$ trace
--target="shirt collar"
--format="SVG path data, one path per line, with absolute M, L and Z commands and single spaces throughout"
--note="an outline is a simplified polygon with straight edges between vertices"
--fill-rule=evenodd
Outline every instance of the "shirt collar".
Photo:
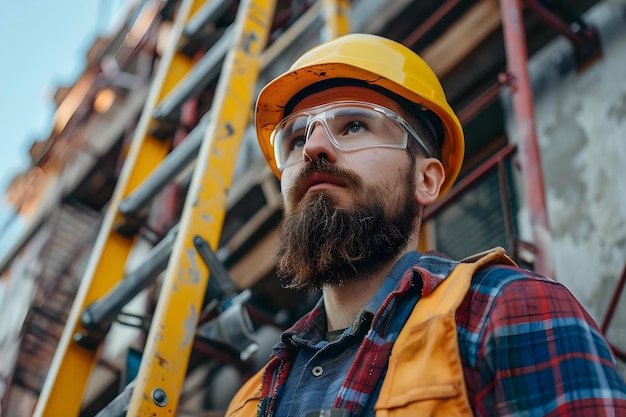
M 422 255 L 418 252 L 412 251 L 402 256 L 391 269 L 383 283 L 376 293 L 356 319 L 350 328 L 350 333 L 353 334 L 359 330 L 363 325 L 369 325 L 371 319 L 382 305 L 391 292 L 397 289 L 406 271 L 418 261 Z M 295 339 L 303 341 L 307 339 L 311 343 L 325 338 L 327 320 L 323 302 L 323 298 L 321 298 L 312 310 L 281 335 L 281 342 L 279 345 L 291 347 L 295 347 Z M 276 346 L 278 349 L 282 346 Z
M 374 296 L 365 307 L 363 311 L 375 315 L 380 308 L 387 297 L 391 293 L 399 287 L 400 283 L 406 272 L 408 270 L 415 265 L 422 256 L 422 254 L 418 252 L 409 252 L 401 257 L 392 268 L 379 289 Z
M 393 297 L 405 292 L 415 285 L 419 285 L 422 296 L 431 293 L 452 271 L 458 263 L 439 253 L 433 252 L 421 253 L 413 251 L 405 254 L 393 266 L 380 288 L 359 315 L 351 327 L 351 334 L 356 333 L 362 325 L 369 325 L 371 318 L 381 309 L 388 297 Z M 325 338 L 326 326 L 326 315 L 322 298 L 320 299 L 314 308 L 281 335 L 281 341 L 275 347 L 274 352 L 279 356 L 283 356 L 278 353 L 286 347 L 295 348 L 296 344 L 293 338 L 295 337 L 300 340 L 318 341 Z M 415 279 L 420 279 L 420 282 L 415 282 Z

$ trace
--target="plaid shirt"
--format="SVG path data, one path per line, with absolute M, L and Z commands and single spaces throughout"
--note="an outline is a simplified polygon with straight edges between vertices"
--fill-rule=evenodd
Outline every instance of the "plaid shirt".
M 475 416 L 626 416 L 626 386 L 616 367 L 615 361 L 606 342 L 595 323 L 564 286 L 552 280 L 522 269 L 500 265 L 483 268 L 474 276 L 471 287 L 457 313 L 457 327 L 468 397 Z M 393 343 L 420 295 L 429 294 L 453 270 L 457 263 L 438 254 L 429 253 L 422 256 L 390 282 L 397 284 L 392 291 L 382 288 L 352 327 L 365 323 L 368 328 L 356 349 L 334 403 L 334 408 L 347 408 L 357 415 L 371 415 Z M 314 309 L 283 334 L 282 342 L 277 345 L 263 377 L 259 416 L 273 416 L 297 354 L 299 344 L 293 340 L 318 340 L 327 328 L 323 304 L 319 303 Z M 373 316 L 366 311 L 373 305 L 378 306 Z

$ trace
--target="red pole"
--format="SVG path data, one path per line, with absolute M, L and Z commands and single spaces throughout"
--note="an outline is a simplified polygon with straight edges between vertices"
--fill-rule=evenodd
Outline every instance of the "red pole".
M 526 198 L 529 206 L 533 241 L 538 250 L 535 262 L 535 271 L 554 278 L 553 260 L 551 254 L 551 238 L 545 198 L 545 192 L 540 154 L 537 140 L 532 91 L 528 71 L 527 51 L 522 11 L 520 0 L 500 0 L 504 38 L 508 70 L 513 76 L 511 91 L 516 123 L 519 133 L 519 150 L 518 155 L 524 181 Z
M 403 41 L 403 44 L 410 48 L 425 34 L 431 29 L 448 13 L 461 1 L 459 0 L 448 0 L 443 4 L 432 14 L 419 26 Z
M 540 4 L 535 0 L 525 0 L 526 5 L 530 8 L 541 18 L 558 31 L 569 39 L 574 45 L 578 49 L 584 45 L 585 39 L 584 37 L 576 33 L 566 24 L 554 14 Z

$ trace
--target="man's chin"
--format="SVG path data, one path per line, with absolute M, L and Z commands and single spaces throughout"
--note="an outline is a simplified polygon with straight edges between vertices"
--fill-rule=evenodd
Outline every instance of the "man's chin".
M 306 192 L 298 202 L 295 208 L 295 212 L 301 212 L 310 204 L 321 199 L 326 200 L 333 208 L 343 210 L 353 210 L 355 207 L 353 200 L 344 190 L 340 189 L 328 188 L 329 189 L 310 191 Z
M 283 288 L 300 292 L 315 292 L 324 289 L 325 287 L 329 288 L 334 287 L 343 287 L 347 282 L 356 281 L 359 276 L 355 275 L 355 279 L 350 276 L 336 276 L 333 274 L 332 276 L 324 277 L 317 275 L 283 278 L 281 280 L 281 284 Z

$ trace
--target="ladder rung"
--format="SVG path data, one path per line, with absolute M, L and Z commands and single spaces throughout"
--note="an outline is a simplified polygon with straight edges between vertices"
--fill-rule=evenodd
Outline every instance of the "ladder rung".
M 177 112 L 185 101 L 200 91 L 211 81 L 219 75 L 226 54 L 232 43 L 233 33 L 230 26 L 215 44 L 211 47 L 182 81 L 174 88 L 170 92 L 160 104 L 155 109 L 153 113 L 153 118 L 162 122 L 166 122 L 175 118 Z
M 174 226 L 170 231 L 148 254 L 145 261 L 125 277 L 103 297 L 87 306 L 81 316 L 81 321 L 88 334 L 76 333 L 75 340 L 85 348 L 92 349 L 98 346 L 107 332 L 115 318 L 120 314 L 123 307 L 139 293 L 153 283 L 156 278 L 167 266 L 173 247 L 178 227 Z M 222 263 L 205 240 L 197 235 L 193 243 L 202 258 L 210 269 L 210 278 L 207 289 L 207 297 L 221 302 L 237 293 L 237 289 Z
M 96 347 L 105 335 L 114 319 L 124 306 L 138 294 L 155 280 L 159 273 L 166 269 L 175 239 L 177 228 L 175 227 L 148 253 L 146 261 L 130 273 L 114 287 L 103 297 L 87 306 L 81 315 L 81 321 L 88 334 L 76 334 L 74 340 L 88 349 Z
M 166 185 L 171 182 L 196 158 L 204 136 L 205 130 L 211 116 L 210 113 L 205 114 L 196 126 L 179 145 L 170 152 L 167 156 L 139 186 L 120 203 L 119 209 L 121 214 L 125 217 L 128 223 L 122 226 L 116 225 L 120 233 L 134 235 L 137 231 L 148 207 L 151 202 L 164 187 Z
M 183 30 L 183 45 L 181 45 L 181 49 L 186 49 L 190 44 L 194 44 L 203 34 L 201 33 L 208 27 L 215 23 L 220 18 L 221 18 L 228 9 L 234 2 L 234 0 L 217 0 L 208 2 L 196 12 L 193 16 L 187 23 Z
M 210 274 L 210 278 L 207 287 L 207 293 L 212 298 L 221 301 L 232 296 L 237 293 L 237 289 L 228 272 L 216 254 L 211 248 L 208 242 L 200 236 L 195 236 L 193 240 L 194 246 L 200 256 L 208 267 Z

